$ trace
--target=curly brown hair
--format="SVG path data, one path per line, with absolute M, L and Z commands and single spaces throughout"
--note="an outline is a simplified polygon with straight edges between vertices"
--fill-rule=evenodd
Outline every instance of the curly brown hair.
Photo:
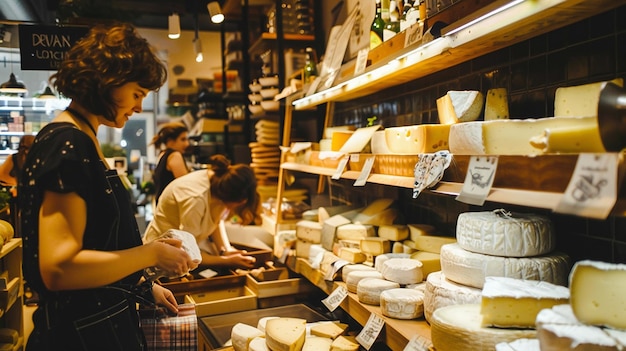
M 210 157 L 209 162 L 214 174 L 210 177 L 211 191 L 211 195 L 225 202 L 239 202 L 243 200 L 248 200 L 236 210 L 237 214 L 241 217 L 243 224 L 250 224 L 260 220 L 260 196 L 257 190 L 257 181 L 253 170 L 250 166 L 243 164 L 239 164 L 231 165 L 229 160 L 223 155 L 218 154 Z
M 80 40 L 70 49 L 57 72 L 51 76 L 50 80 L 60 94 L 77 102 L 91 113 L 104 116 L 107 120 L 114 120 L 116 107 L 111 95 L 113 90 L 129 82 L 136 82 L 143 88 L 153 91 L 158 90 L 165 82 L 167 78 L 167 68 L 158 58 L 149 43 L 141 37 L 132 25 L 124 23 L 99 24 L 91 28 L 87 35 Z

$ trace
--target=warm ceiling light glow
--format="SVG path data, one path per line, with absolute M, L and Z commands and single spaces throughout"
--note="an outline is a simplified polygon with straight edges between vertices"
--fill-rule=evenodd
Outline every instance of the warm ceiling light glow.
M 211 21 L 214 23 L 221 23 L 224 21 L 225 17 L 222 12 L 221 9 L 219 2 L 215 1 L 213 1 L 208 3 L 207 7 L 209 13 L 211 17 Z
M 179 38 L 181 33 L 180 24 L 180 19 L 178 13 L 174 13 L 168 17 L 168 24 L 169 30 L 168 37 L 171 39 L 177 39 Z
M 196 54 L 196 62 L 201 62 L 203 61 L 203 57 L 202 48 L 201 42 L 199 38 L 195 38 L 193 42 L 195 54 Z

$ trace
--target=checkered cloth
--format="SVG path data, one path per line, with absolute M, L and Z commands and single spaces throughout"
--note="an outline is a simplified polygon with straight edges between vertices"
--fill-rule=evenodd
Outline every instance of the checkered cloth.
M 156 309 L 140 310 L 141 324 L 147 343 L 147 350 L 152 351 L 197 351 L 198 347 L 198 336 L 197 331 L 198 323 L 194 304 L 178 304 L 179 313 L 175 316 L 170 316 L 162 309 Z

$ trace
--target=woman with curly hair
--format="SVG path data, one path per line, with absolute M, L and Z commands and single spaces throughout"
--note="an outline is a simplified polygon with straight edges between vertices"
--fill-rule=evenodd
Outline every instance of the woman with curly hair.
M 232 250 L 222 224 L 224 219 L 235 214 L 241 218 L 242 224 L 249 224 L 259 220 L 260 197 L 257 191 L 257 182 L 254 172 L 250 166 L 242 164 L 231 165 L 227 157 L 217 154 L 209 159 L 210 168 L 191 172 L 174 180 L 166 187 L 154 212 L 154 217 L 147 228 L 143 241 L 150 242 L 169 229 L 177 229 L 186 231 L 194 235 L 202 251 L 202 266 L 217 268 L 229 267 L 248 268 L 254 266 L 254 258 L 238 250 Z
M 189 146 L 188 129 L 183 123 L 177 122 L 170 122 L 162 125 L 158 133 L 152 138 L 152 144 L 160 151 L 158 163 L 153 173 L 153 178 L 156 189 L 155 196 L 155 204 L 158 204 L 158 200 L 165 187 L 174 179 L 189 173 L 189 170 L 183 155 L 185 151 Z
M 26 159 L 18 184 L 19 202 L 22 209 L 23 265 L 25 278 L 39 295 L 38 306 L 33 316 L 34 327 L 25 350 L 146 350 L 145 338 L 140 327 L 136 306 L 138 301 L 149 298 L 175 312 L 178 306 L 172 292 L 160 286 L 142 283 L 144 268 L 153 267 L 182 274 L 196 267 L 189 255 L 180 248 L 181 242 L 173 239 L 156 241 L 143 245 L 128 195 L 116 171 L 108 168 L 97 138 L 98 126 L 121 128 L 133 114 L 142 111 L 142 101 L 150 91 L 155 91 L 164 84 L 167 74 L 166 68 L 147 43 L 130 24 L 110 24 L 95 26 L 70 49 L 51 81 L 59 93 L 71 100 L 69 106 L 39 132 Z

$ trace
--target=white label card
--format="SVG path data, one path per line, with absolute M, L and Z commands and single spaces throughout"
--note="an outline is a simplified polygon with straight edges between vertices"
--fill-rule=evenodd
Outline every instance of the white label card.
M 354 76 L 358 76 L 364 72 L 367 66 L 367 61 L 369 52 L 369 48 L 365 48 L 358 51 L 357 59 L 355 65 Z
M 328 297 L 322 300 L 322 302 L 331 312 L 335 310 L 343 301 L 347 297 L 348 293 L 347 289 L 343 286 L 338 286 Z
M 411 45 L 422 41 L 423 33 L 423 22 L 419 22 L 419 25 L 413 25 L 406 29 L 405 40 L 404 46 L 405 48 Z
M 481 206 L 483 205 L 491 189 L 496 173 L 498 161 L 498 156 L 471 156 L 463 187 L 455 200 L 469 204 Z
M 379 316 L 374 313 L 371 313 L 367 322 L 360 333 L 356 337 L 357 342 L 365 348 L 365 349 L 369 350 L 377 338 L 381 331 L 385 323 L 383 319 Z
M 334 180 L 340 179 L 343 172 L 350 158 L 349 155 L 345 155 L 340 161 L 337 168 L 333 174 L 331 178 Z
M 432 342 L 422 336 L 418 334 L 415 334 L 409 341 L 403 350 L 404 351 L 429 351 L 432 345 Z
M 372 157 L 367 158 L 357 180 L 354 182 L 353 186 L 364 186 L 371 173 L 373 165 L 375 160 L 375 156 L 370 156 Z
M 619 160 L 618 153 L 599 153 L 597 154 L 585 153 L 579 155 L 574 171 L 567 187 L 561 199 L 554 210 L 556 212 L 576 215 L 586 217 L 601 219 L 606 219 L 617 201 L 617 178 Z

